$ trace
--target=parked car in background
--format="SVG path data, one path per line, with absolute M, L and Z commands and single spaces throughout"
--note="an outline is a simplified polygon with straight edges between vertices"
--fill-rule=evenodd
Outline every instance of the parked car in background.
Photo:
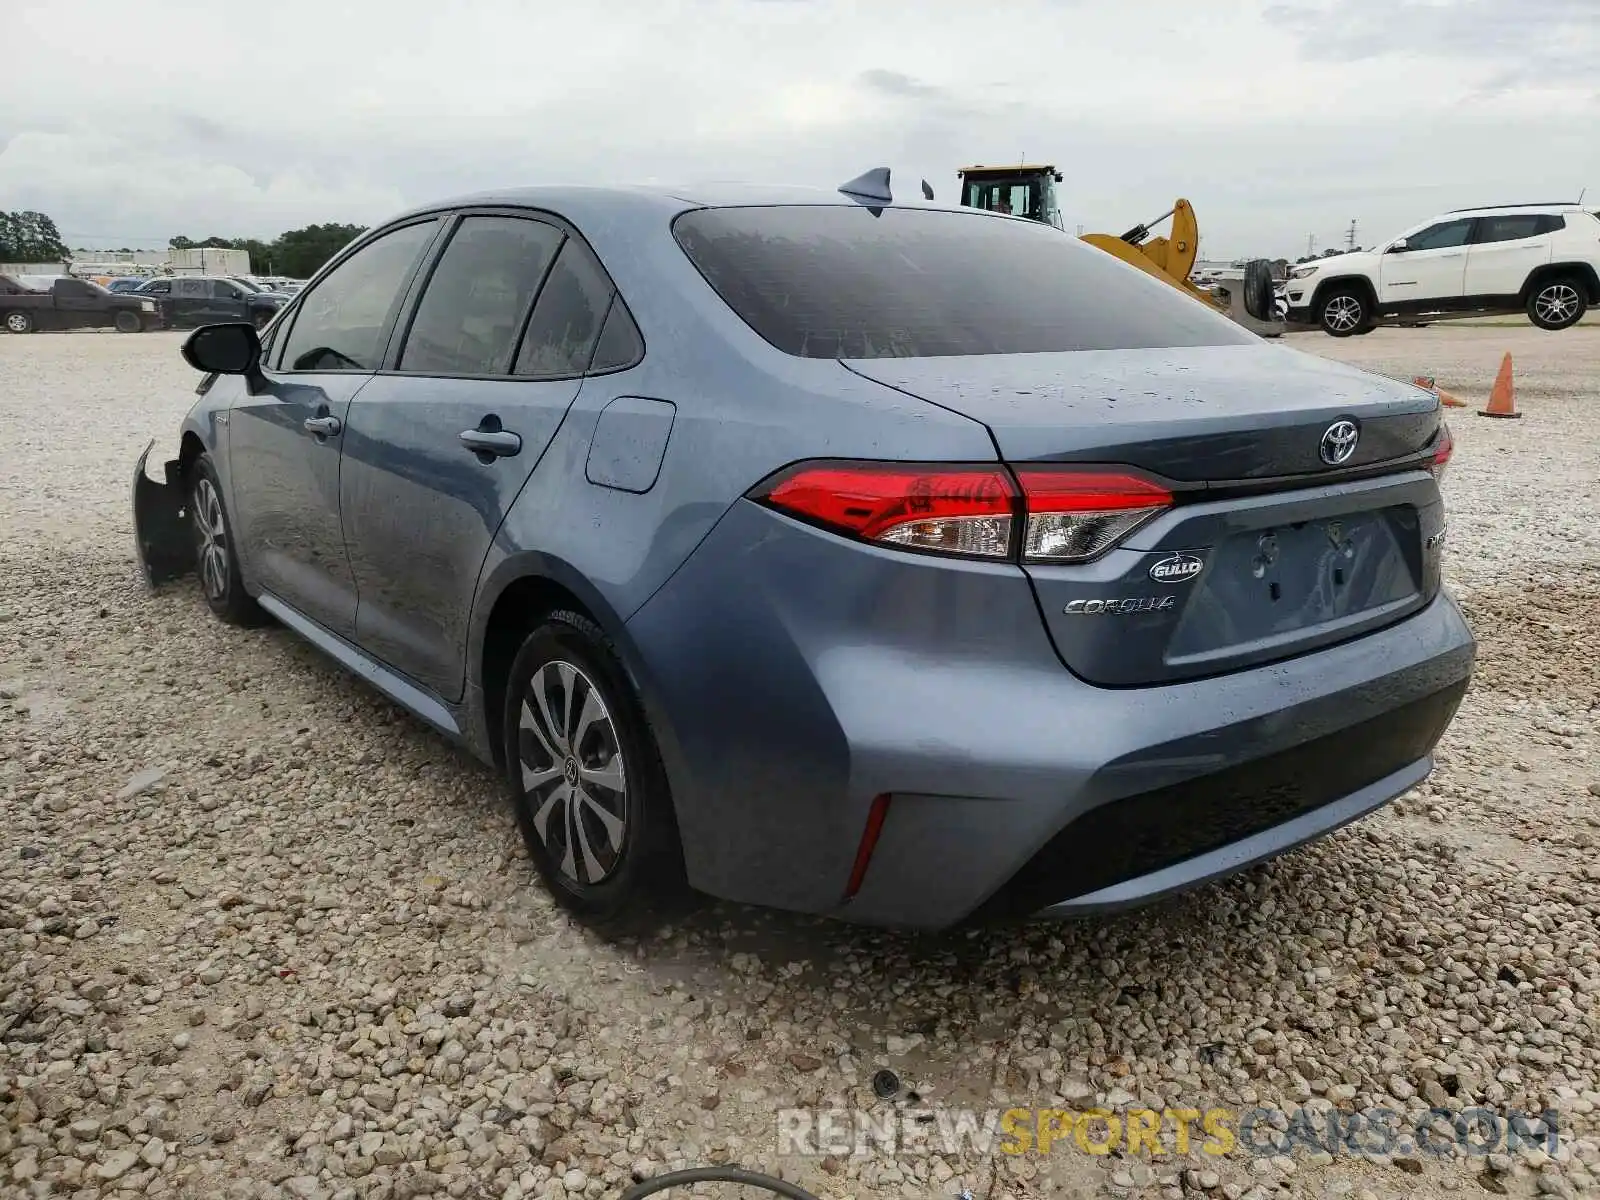
M 1548 331 L 1566 330 L 1582 319 L 1589 305 L 1600 304 L 1600 216 L 1571 203 L 1462 209 L 1431 220 L 1373 250 L 1335 255 L 1291 267 L 1287 291 L 1289 321 L 1317 325 L 1335 338 L 1364 334 L 1381 324 L 1415 325 L 1463 317 L 1525 313 L 1533 325 Z
M 192 328 L 215 323 L 246 321 L 258 328 L 264 327 L 289 299 L 284 294 L 252 290 L 252 285 L 238 279 L 221 276 L 172 276 L 148 280 L 135 293 L 152 298 L 160 304 L 167 326 L 174 328 Z
M 38 331 L 110 327 L 122 332 L 136 332 L 162 327 L 162 317 L 156 302 L 134 294 L 115 294 L 90 281 L 65 276 L 52 279 L 46 288 L 24 286 L 21 278 L 0 276 L 0 328 L 14 335 Z
M 1435 393 L 1266 342 L 1175 288 L 1047 225 L 972 209 L 849 199 L 812 189 L 720 188 L 695 193 L 598 188 L 512 190 L 418 209 L 372 229 L 330 263 L 264 336 L 245 323 L 198 330 L 183 351 L 203 379 L 157 482 L 138 459 L 132 496 L 140 557 L 152 582 L 194 571 L 205 603 L 224 622 L 277 620 L 503 772 L 532 859 L 558 901 L 591 920 L 652 911 L 655 887 L 681 879 L 713 895 L 876 923 L 942 928 L 975 914 L 1060 916 L 1130 906 L 1244 868 L 1364 816 L 1424 780 L 1473 671 L 1474 639 L 1440 577 L 1446 520 L 1439 482 L 1453 448 Z
M 104 285 L 108 291 L 115 293 L 125 293 L 138 290 L 147 281 L 147 277 L 136 276 L 113 278 Z

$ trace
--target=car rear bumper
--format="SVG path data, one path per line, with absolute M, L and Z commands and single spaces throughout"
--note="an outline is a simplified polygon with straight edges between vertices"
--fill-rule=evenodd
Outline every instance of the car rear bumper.
M 741 501 L 676 576 L 629 621 L 638 672 L 672 782 L 690 882 L 718 896 L 882 924 L 941 929 L 975 914 L 1057 915 L 1137 904 L 1247 866 L 1354 820 L 1421 780 L 1470 677 L 1476 647 L 1458 608 L 1446 594 L 1395 626 L 1291 660 L 1212 678 L 1146 688 L 1091 687 L 1064 669 L 1051 647 L 1030 586 L 1018 568 L 935 559 L 860 547 Z M 846 895 L 873 799 L 889 794 L 888 812 L 857 893 Z

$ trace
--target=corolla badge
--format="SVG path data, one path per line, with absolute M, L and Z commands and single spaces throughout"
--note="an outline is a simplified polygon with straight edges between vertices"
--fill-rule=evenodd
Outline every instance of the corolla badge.
M 1328 427 L 1322 435 L 1319 447 L 1319 453 L 1323 462 L 1330 466 L 1338 466 L 1347 462 L 1354 454 L 1359 438 L 1359 431 L 1354 421 L 1347 419 L 1340 419 Z
M 1148 571 L 1150 578 L 1158 582 L 1171 583 L 1188 581 L 1199 575 L 1205 566 L 1201 558 L 1191 554 L 1179 552 L 1170 555 L 1153 564 Z

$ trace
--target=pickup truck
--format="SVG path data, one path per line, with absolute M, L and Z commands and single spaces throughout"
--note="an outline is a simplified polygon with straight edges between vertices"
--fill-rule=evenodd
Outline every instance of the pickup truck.
M 153 299 L 159 305 L 168 328 L 183 328 L 222 323 L 248 321 L 259 329 L 265 326 L 290 297 L 283 294 L 267 291 L 247 281 L 230 277 L 179 276 L 154 278 L 141 285 L 132 295 Z
M 160 309 L 152 300 L 134 295 L 114 294 L 89 281 L 68 277 L 54 278 L 47 288 L 32 287 L 14 277 L 0 275 L 0 329 L 10 333 L 22 334 L 40 330 L 63 330 L 110 327 L 122 332 L 138 332 L 162 327 Z

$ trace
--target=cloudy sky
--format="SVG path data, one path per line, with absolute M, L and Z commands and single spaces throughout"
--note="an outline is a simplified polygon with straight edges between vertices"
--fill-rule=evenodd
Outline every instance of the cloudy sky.
M 1181 194 L 1197 207 L 1206 257 L 1297 255 L 1338 242 L 1353 217 L 1364 245 L 1450 207 L 1600 196 L 1600 0 L 1015 0 L 964 5 L 952 0 L 453 0 L 275 0 L 235 5 L 202 0 L 3 0 L 5 49 L 0 54 L 0 208 L 48 211 L 73 246 L 163 245 L 170 236 L 267 236 L 318 220 L 369 223 L 412 203 L 506 183 L 746 180 L 835 185 L 873 165 L 891 165 L 899 188 L 929 178 L 941 199 L 954 198 L 957 166 L 1028 158 L 1058 163 L 1067 224 L 1114 233 L 1163 211 Z

